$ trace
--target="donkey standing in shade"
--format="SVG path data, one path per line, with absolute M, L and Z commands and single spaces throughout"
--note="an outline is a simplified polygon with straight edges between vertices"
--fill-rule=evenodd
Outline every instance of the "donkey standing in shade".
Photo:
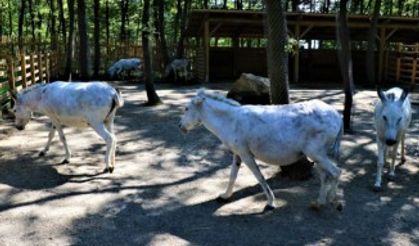
M 57 131 L 65 149 L 66 155 L 63 163 L 69 163 L 71 155 L 63 131 L 62 126 L 68 126 L 80 128 L 91 127 L 106 141 L 107 148 L 105 161 L 106 165 L 105 172 L 113 172 L 115 161 L 116 138 L 113 132 L 114 117 L 117 109 L 123 106 L 123 100 L 118 91 L 106 83 L 100 82 L 55 82 L 48 84 L 37 84 L 18 93 L 15 97 L 16 102 L 15 106 L 16 126 L 17 130 L 23 130 L 26 124 L 30 121 L 32 112 L 37 112 L 46 115 L 51 119 L 52 125 L 49 134 L 47 143 L 43 151 L 40 152 L 40 156 L 45 155 Z
M 321 184 L 320 191 L 317 201 L 312 204 L 312 208 L 318 208 L 330 201 L 340 211 L 343 206 L 337 201 L 336 192 L 341 171 L 334 162 L 338 158 L 342 129 L 342 120 L 340 114 L 331 106 L 319 100 L 315 100 L 293 104 L 277 106 L 241 106 L 237 102 L 220 95 L 210 93 L 200 90 L 187 106 L 179 124 L 180 129 L 185 133 L 202 123 L 206 128 L 219 138 L 228 149 L 233 152 L 233 162 L 228 186 L 226 191 L 218 200 L 226 200 L 232 196 L 234 184 L 236 180 L 241 160 L 247 165 L 261 185 L 268 200 L 265 210 L 274 209 L 274 194 L 264 178 L 257 165 L 255 159 L 274 165 L 288 165 L 295 162 L 304 155 L 317 163 Z
M 377 135 L 378 155 L 376 181 L 373 190 L 377 192 L 381 190 L 381 184 L 383 168 L 385 162 L 388 149 L 391 149 L 390 156 L 392 157 L 388 179 L 394 180 L 395 174 L 395 161 L 399 144 L 401 144 L 401 164 L 405 163 L 405 153 L 404 146 L 405 134 L 412 117 L 411 106 L 407 91 L 396 87 L 390 89 L 385 92 L 379 89 L 377 92 L 380 99 L 375 106 L 375 123 Z

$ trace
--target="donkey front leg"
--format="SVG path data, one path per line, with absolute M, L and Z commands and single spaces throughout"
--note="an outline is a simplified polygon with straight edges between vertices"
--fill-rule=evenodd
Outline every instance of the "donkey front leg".
M 51 125 L 48 136 L 48 140 L 46 145 L 43 150 L 39 153 L 39 156 L 45 156 L 45 155 L 48 151 L 51 143 L 55 135 L 56 130 L 54 125 Z
M 246 154 L 241 154 L 240 156 L 243 161 L 255 176 L 262 188 L 264 192 L 268 199 L 267 204 L 264 209 L 264 211 L 272 210 L 275 209 L 274 201 L 275 199 L 274 194 L 263 176 L 257 164 L 251 154 L 245 153 Z
M 390 165 L 390 169 L 388 178 L 390 181 L 394 181 L 395 179 L 395 163 L 397 155 L 397 151 L 398 149 L 399 143 L 396 143 L 392 148 L 390 154 L 392 159 Z
M 104 171 L 105 173 L 109 171 L 111 173 L 113 172 L 114 168 L 114 164 L 112 160 L 114 155 L 116 144 L 116 137 L 111 133 L 108 130 L 103 123 L 99 123 L 101 124 L 92 125 L 95 131 L 105 140 L 107 149 L 106 150 L 106 154 L 105 158 L 106 166 Z
M 71 154 L 71 152 L 68 147 L 65 136 L 62 129 L 61 125 L 57 124 L 54 124 L 55 127 L 58 132 L 59 136 L 60 139 L 63 144 L 65 149 L 66 155 L 65 159 L 60 163 L 65 164 L 66 164 L 70 162 Z
M 373 191 L 377 192 L 381 191 L 381 187 L 382 177 L 383 168 L 385 160 L 385 157 L 387 152 L 387 148 L 385 144 L 384 144 L 379 140 L 377 140 L 378 150 L 377 172 L 376 176 L 376 180 L 374 186 Z
M 238 171 L 240 167 L 241 163 L 241 160 L 239 156 L 237 155 L 233 155 L 233 161 L 230 174 L 230 177 L 227 189 L 224 194 L 220 195 L 220 197 L 216 200 L 220 202 L 225 202 L 232 196 L 233 192 L 233 187 L 237 177 Z

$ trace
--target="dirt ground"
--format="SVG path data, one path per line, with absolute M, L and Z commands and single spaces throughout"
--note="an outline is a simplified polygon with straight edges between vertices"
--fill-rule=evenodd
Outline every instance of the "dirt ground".
M 0 245 L 228 245 L 419 245 L 419 134 L 418 105 L 414 106 L 414 119 L 407 135 L 407 163 L 396 170 L 397 179 L 392 183 L 385 178 L 381 194 L 372 192 L 376 167 L 376 148 L 372 114 L 374 100 L 377 98 L 374 91 L 359 91 L 355 97 L 355 113 L 353 119 L 354 134 L 344 136 L 342 146 L 342 159 L 340 165 L 344 171 L 341 177 L 340 194 L 345 206 L 342 213 L 328 207 L 317 213 L 307 208 L 308 204 L 318 196 L 319 180 L 315 177 L 307 181 L 291 181 L 278 175 L 278 168 L 261 164 L 261 168 L 276 196 L 277 210 L 262 214 L 266 199 L 261 189 L 246 166 L 241 167 L 232 200 L 226 204 L 219 204 L 215 200 L 226 188 L 230 169 L 231 155 L 222 149 L 219 141 L 204 128 L 199 128 L 184 136 L 176 127 L 184 105 L 195 92 L 197 86 L 175 88 L 165 85 L 157 85 L 158 93 L 165 103 L 156 107 L 143 107 L 146 97 L 143 86 L 134 84 L 118 84 L 125 97 L 125 106 L 118 111 L 116 119 L 116 133 L 118 140 L 117 162 L 114 174 L 103 174 L 105 145 L 93 130 L 64 129 L 73 155 L 71 163 L 66 165 L 60 164 L 64 157 L 63 148 L 57 137 L 46 157 L 37 157 L 47 140 L 47 119 L 39 116 L 29 124 L 26 130 L 20 132 L 11 128 L 11 122 L 0 122 Z M 341 111 L 343 99 L 342 91 L 332 90 L 290 90 L 292 101 L 299 101 L 311 98 L 321 98 Z M 225 91 L 226 85 L 212 85 L 213 89 Z

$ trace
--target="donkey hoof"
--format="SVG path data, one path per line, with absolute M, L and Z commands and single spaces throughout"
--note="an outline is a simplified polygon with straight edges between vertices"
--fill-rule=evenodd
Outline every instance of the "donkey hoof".
M 316 211 L 320 211 L 321 206 L 318 202 L 314 201 L 310 203 L 309 208 L 312 210 Z
M 216 202 L 221 203 L 219 204 L 224 204 L 229 202 L 229 199 L 228 198 L 224 198 L 221 196 L 220 196 L 216 198 Z
M 62 164 L 66 164 L 70 163 L 68 159 L 64 159 L 61 163 Z
M 381 186 L 374 186 L 373 189 L 374 192 L 381 192 L 382 190 Z
M 396 177 L 393 175 L 388 175 L 387 179 L 390 181 L 394 181 L 392 182 L 396 181 Z
M 114 167 L 110 167 L 108 168 L 110 173 L 113 173 L 114 169 Z
M 335 204 L 335 207 L 337 211 L 342 212 L 343 210 L 343 204 L 340 202 L 339 202 Z
M 405 158 L 401 158 L 401 160 L 398 166 L 401 166 L 405 164 L 406 160 Z
M 267 212 L 272 211 L 276 208 L 274 206 L 267 204 L 264 208 L 263 212 Z
M 40 151 L 38 155 L 40 157 L 44 157 L 46 153 L 44 151 Z

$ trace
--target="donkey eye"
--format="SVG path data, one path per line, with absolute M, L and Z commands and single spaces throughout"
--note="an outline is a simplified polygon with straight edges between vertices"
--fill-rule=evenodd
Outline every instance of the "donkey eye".
M 400 118 L 397 120 L 397 124 L 399 124 L 400 123 L 402 118 Z
M 185 111 L 188 111 L 188 107 L 187 108 L 186 106 Z
M 387 121 L 387 117 L 385 116 L 383 116 L 384 121 Z

